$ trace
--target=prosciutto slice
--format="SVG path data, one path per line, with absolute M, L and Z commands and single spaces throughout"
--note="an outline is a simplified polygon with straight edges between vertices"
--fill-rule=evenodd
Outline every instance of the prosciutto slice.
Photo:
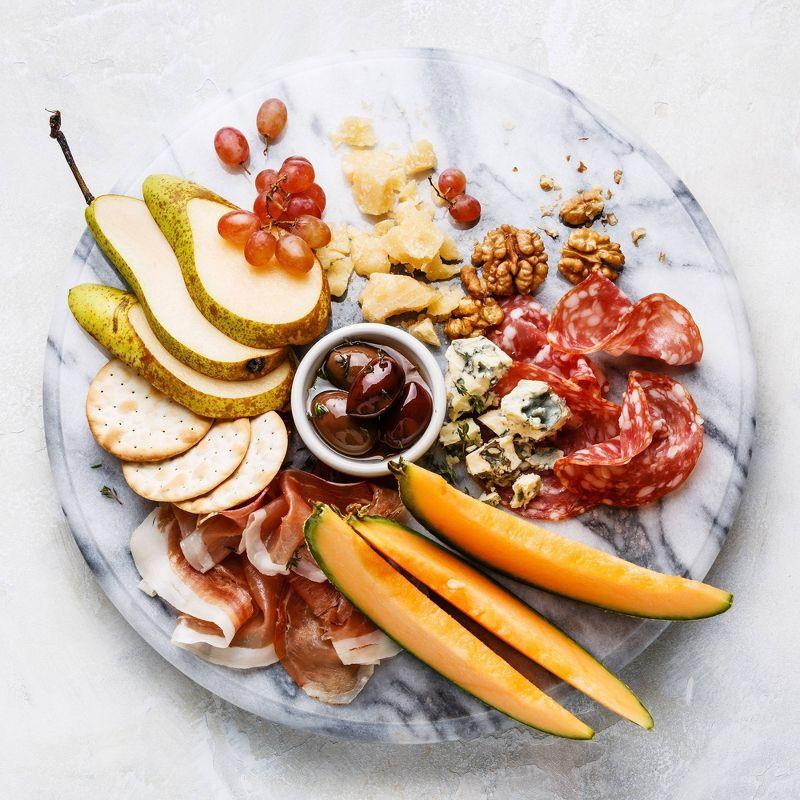
M 384 658 L 393 656 L 400 652 L 400 647 L 379 630 L 328 582 L 320 583 L 306 579 L 302 575 L 296 574 L 289 579 L 294 589 L 308 605 L 311 610 L 325 625 L 326 630 L 323 637 L 331 641 L 338 656 L 343 664 L 377 664 Z
M 327 625 L 312 609 L 296 589 L 292 580 L 287 580 L 279 602 L 275 641 L 276 652 L 284 668 L 297 685 L 310 697 L 322 702 L 339 705 L 350 703 L 360 692 L 373 673 L 374 665 L 343 664 L 327 634 Z
M 278 600 L 285 580 L 282 576 L 264 576 L 243 558 L 231 555 L 225 562 L 225 567 L 236 563 L 239 567 L 234 567 L 244 580 L 257 608 L 253 615 L 239 628 L 228 647 L 217 647 L 205 637 L 212 632 L 210 624 L 187 615 L 181 615 L 172 638 L 172 642 L 212 663 L 237 669 L 246 669 L 269 666 L 278 660 L 274 644 Z
M 133 533 L 130 542 L 131 553 L 145 586 L 182 613 L 213 625 L 213 630 L 204 632 L 205 641 L 223 647 L 229 646 L 238 629 L 255 613 L 250 592 L 242 582 L 239 574 L 222 565 L 216 565 L 205 573 L 198 572 L 187 561 L 180 546 L 181 536 L 178 521 L 171 506 L 163 505 L 153 510 Z
M 699 362 L 703 352 L 702 338 L 698 327 L 687 309 L 669 296 L 661 293 L 649 295 L 634 303 L 611 281 L 599 272 L 592 272 L 587 278 L 564 295 L 554 309 L 547 335 L 550 344 L 561 351 L 574 354 L 584 354 L 603 351 L 617 357 L 625 353 L 658 359 L 670 365 L 682 365 Z
M 287 571 L 296 552 L 303 543 L 303 527 L 312 510 L 311 503 L 324 502 L 336 507 L 344 512 L 362 508 L 370 513 L 393 517 L 402 512 L 403 507 L 397 492 L 368 482 L 346 483 L 334 483 L 312 474 L 296 470 L 284 470 L 277 478 L 279 488 L 288 505 L 288 509 L 277 528 L 266 538 L 265 547 L 272 562 Z M 304 562 L 312 561 L 309 553 Z

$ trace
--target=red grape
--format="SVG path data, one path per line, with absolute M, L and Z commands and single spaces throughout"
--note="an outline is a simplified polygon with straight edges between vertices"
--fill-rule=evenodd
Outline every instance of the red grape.
M 286 209 L 288 202 L 287 195 L 279 189 L 278 190 L 260 193 L 254 202 L 253 209 L 254 213 L 265 223 L 272 221 L 276 221 L 282 218 Z
M 283 187 L 288 193 L 293 194 L 308 190 L 314 182 L 315 174 L 313 166 L 309 162 L 294 161 L 282 165 L 280 173 L 283 177 Z
M 218 222 L 218 231 L 221 237 L 233 243 L 240 245 L 244 245 L 253 233 L 260 228 L 261 224 L 259 218 L 255 213 L 244 210 L 234 210 L 222 216 Z
M 310 197 L 299 195 L 294 195 L 289 198 L 284 215 L 283 213 L 282 219 L 293 220 L 302 215 L 307 215 L 318 218 L 321 217 L 321 212 L 316 204 Z
M 297 155 L 293 155 L 285 159 L 281 167 L 281 172 L 290 162 L 302 162 L 311 165 L 311 162 L 306 157 Z
M 439 175 L 438 182 L 438 186 L 439 190 L 444 197 L 450 199 L 454 198 L 464 192 L 466 188 L 466 178 L 464 174 L 461 170 L 454 168 L 448 168 Z
M 481 205 L 477 199 L 467 194 L 458 195 L 448 209 L 454 220 L 460 223 L 468 224 L 476 222 L 480 218 L 481 212 Z
M 273 139 L 280 135 L 286 125 L 287 119 L 287 109 L 285 104 L 280 99 L 274 98 L 270 98 L 262 103 L 257 113 L 256 122 L 259 133 L 267 139 Z
M 256 175 L 255 182 L 256 191 L 260 193 L 271 190 L 279 180 L 278 173 L 272 169 L 266 169 L 261 171 Z
M 293 230 L 294 233 L 305 241 L 310 247 L 315 249 L 327 245 L 331 240 L 331 231 L 327 224 L 318 219 L 317 217 L 309 215 L 302 215 L 297 217 Z
M 214 147 L 219 158 L 225 163 L 229 165 L 238 165 L 243 166 L 248 162 L 249 156 L 249 146 L 247 141 L 241 131 L 231 127 L 223 127 L 217 131 L 214 140 Z
M 275 254 L 277 242 L 275 238 L 272 234 L 265 230 L 260 229 L 251 234 L 246 243 L 244 249 L 244 254 L 245 258 L 251 265 L 259 267 L 266 266 L 271 260 Z
M 296 235 L 292 234 L 286 234 L 279 239 L 277 245 L 275 255 L 280 265 L 288 269 L 305 272 L 309 271 L 313 265 L 315 260 L 314 255 L 308 244 L 303 239 Z
M 326 195 L 322 188 L 314 182 L 306 191 L 300 194 L 300 196 L 309 197 L 317 206 L 321 212 L 324 212 L 326 205 Z

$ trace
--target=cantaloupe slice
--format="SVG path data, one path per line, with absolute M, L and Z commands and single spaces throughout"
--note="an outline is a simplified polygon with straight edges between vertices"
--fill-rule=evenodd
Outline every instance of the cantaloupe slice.
M 560 678 L 611 710 L 647 729 L 653 726 L 653 719 L 632 691 L 571 638 L 504 588 L 454 554 L 420 534 L 394 521 L 381 517 L 354 517 L 347 520 L 355 530 L 380 553 L 495 635 Z
M 419 522 L 433 534 L 476 559 L 510 576 L 543 589 L 587 603 L 634 616 L 667 619 L 694 619 L 712 616 L 726 611 L 732 603 L 732 594 L 700 582 L 652 571 L 553 532 L 505 511 L 470 497 L 446 482 L 442 477 L 415 464 L 402 462 L 394 468 L 404 504 Z
M 316 561 L 332 583 L 369 619 L 402 647 L 477 698 L 523 723 L 554 735 L 578 739 L 589 739 L 594 735 L 592 730 L 531 683 L 432 601 L 378 554 L 343 520 L 328 506 L 319 506 L 305 524 L 306 540 Z

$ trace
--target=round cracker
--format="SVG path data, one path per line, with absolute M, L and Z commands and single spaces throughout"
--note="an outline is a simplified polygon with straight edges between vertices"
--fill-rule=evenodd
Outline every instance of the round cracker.
M 102 448 L 124 461 L 147 462 L 164 460 L 186 451 L 203 438 L 212 426 L 212 420 L 199 416 L 162 394 L 123 362 L 115 359 L 108 362 L 97 374 L 90 385 L 86 401 L 86 414 L 91 433 Z
M 179 507 L 191 513 L 206 514 L 229 509 L 259 494 L 273 479 L 282 465 L 288 446 L 288 435 L 284 422 L 276 412 L 271 411 L 250 420 L 251 426 L 251 438 L 245 458 L 233 474 L 207 494 L 178 504 Z
M 250 422 L 247 418 L 227 421 L 217 421 L 200 442 L 186 452 L 164 461 L 152 463 L 127 462 L 123 464 L 123 474 L 130 488 L 142 497 L 159 502 L 178 502 L 205 494 L 224 481 L 235 471 L 245 457 L 250 439 Z

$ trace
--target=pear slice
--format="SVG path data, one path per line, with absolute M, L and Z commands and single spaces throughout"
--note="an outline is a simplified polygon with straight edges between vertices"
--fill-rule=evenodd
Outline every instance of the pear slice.
M 175 252 L 188 290 L 195 303 L 208 320 L 234 340 L 253 347 L 271 347 L 310 343 L 324 331 L 330 314 L 330 298 L 324 274 L 318 261 L 306 274 L 281 268 L 275 261 L 266 267 L 253 267 L 245 260 L 242 247 L 228 242 L 219 235 L 217 225 L 220 217 L 235 207 L 207 189 L 178 177 L 166 175 L 151 175 L 143 183 L 143 195 L 147 206 Z
M 150 214 L 144 202 L 136 198 L 119 195 L 104 195 L 94 199 L 86 209 L 87 223 L 100 247 L 140 301 L 153 331 L 166 349 L 183 363 L 208 376 L 228 380 L 248 380 L 269 372 L 287 358 L 284 348 L 254 348 L 232 340 L 208 321 L 193 302 L 187 290 L 179 264 L 169 244 Z
M 190 368 L 170 354 L 159 341 L 152 330 L 142 307 L 133 295 L 111 287 L 94 284 L 82 284 L 71 289 L 68 298 L 69 307 L 79 324 L 103 346 L 169 397 L 199 415 L 214 418 L 229 418 L 250 417 L 282 408 L 288 401 L 295 365 L 288 359 L 266 375 L 247 381 L 227 381 L 209 377 Z

